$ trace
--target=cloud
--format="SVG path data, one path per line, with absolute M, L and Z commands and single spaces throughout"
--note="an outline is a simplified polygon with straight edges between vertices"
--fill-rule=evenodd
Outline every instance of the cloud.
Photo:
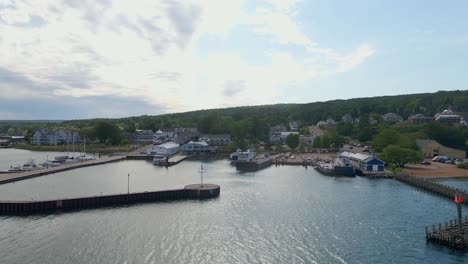
M 0 1 L 0 92 L 8 95 L 4 98 L 16 98 L 29 95 L 39 98 L 61 98 L 61 101 L 88 102 L 87 107 L 108 98 L 118 101 L 127 98 L 136 104 L 145 105 L 145 108 L 129 107 L 120 110 L 113 106 L 109 108 L 120 115 L 120 111 L 147 110 L 146 106 L 154 105 L 157 112 L 175 112 L 213 107 L 284 102 L 284 90 L 299 85 L 306 85 L 307 81 L 323 75 L 332 75 L 353 70 L 375 53 L 375 48 L 365 42 L 347 52 L 338 52 L 331 47 L 324 47 L 304 31 L 297 15 L 303 2 L 299 0 L 267 0 L 260 6 L 247 5 L 245 0 L 218 1 L 204 0 L 190 0 L 184 1 L 168 0 L 74 1 L 34 0 L 14 1 Z M 245 45 L 255 44 L 254 57 L 234 48 L 212 49 L 210 39 Z M 255 42 L 242 43 L 244 36 L 234 35 L 242 30 L 252 36 Z M 96 116 L 100 116 L 100 110 L 95 112 Z
M 246 81 L 244 80 L 229 80 L 231 81 L 226 81 L 224 85 L 223 95 L 227 97 L 231 97 L 237 94 L 246 88 Z

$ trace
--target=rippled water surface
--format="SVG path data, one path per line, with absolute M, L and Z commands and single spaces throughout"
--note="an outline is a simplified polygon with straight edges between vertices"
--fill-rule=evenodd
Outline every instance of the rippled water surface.
M 427 193 L 393 180 L 369 180 L 365 178 L 336 178 L 319 175 L 314 169 L 295 166 L 271 167 L 255 173 L 239 173 L 225 160 L 209 161 L 185 161 L 169 169 L 156 167 L 145 161 L 127 161 L 75 170 L 0 186 L 0 199 L 46 199 L 126 192 L 128 172 L 131 191 L 145 191 L 169 188 L 177 188 L 199 181 L 197 170 L 202 162 L 208 171 L 204 181 L 221 185 L 221 194 L 219 198 L 207 201 L 190 201 L 144 204 L 79 211 L 70 213 L 19 217 L 0 217 L 0 263 L 464 263 L 468 262 L 468 255 L 425 243 L 424 226 L 456 217 L 456 209 L 451 201 Z

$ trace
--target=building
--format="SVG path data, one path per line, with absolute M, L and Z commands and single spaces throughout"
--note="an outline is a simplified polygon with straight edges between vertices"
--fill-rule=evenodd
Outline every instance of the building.
M 441 122 L 441 123 L 452 124 L 459 124 L 461 121 L 461 116 L 456 114 L 451 110 L 450 109 L 446 109 L 441 113 L 437 113 L 435 116 L 435 120 Z
M 195 128 L 176 128 L 175 131 L 174 138 L 174 142 L 181 145 L 188 143 L 190 141 L 197 141 L 199 134 L 198 130 Z
M 281 132 L 280 138 L 281 142 L 285 142 L 287 137 L 292 134 L 295 135 L 299 135 L 299 132 Z
M 390 112 L 382 116 L 382 120 L 385 122 L 389 123 L 393 123 L 402 122 L 403 120 L 403 119 L 400 115 L 393 113 Z
M 345 122 L 354 122 L 354 119 L 352 115 L 348 113 L 342 116 L 342 121 Z
M 191 141 L 187 143 L 183 145 L 182 145 L 181 149 L 184 154 L 196 154 L 209 153 L 210 151 L 208 143 L 207 143 L 203 141 Z
M 422 114 L 416 114 L 414 115 L 410 115 L 412 116 L 408 117 L 408 122 L 412 124 L 420 124 L 429 123 L 435 120 L 434 119 L 433 117 L 427 117 Z
M 230 155 L 230 157 L 231 161 L 236 162 L 254 162 L 255 160 L 255 152 L 250 149 L 249 148 L 246 152 L 242 152 L 239 148 L 238 150 Z
M 419 139 L 415 141 L 417 145 L 423 154 L 424 158 L 432 158 L 436 156 L 446 156 L 450 158 L 455 158 L 462 159 L 466 158 L 466 151 L 452 148 L 441 145 L 441 144 L 434 140 L 427 140 Z
M 81 141 L 81 137 L 77 131 L 69 130 L 59 130 L 57 131 L 59 144 L 68 144 L 68 143 L 72 144 L 73 142 L 76 143 Z
M 280 125 L 276 126 L 270 127 L 269 132 L 269 138 L 270 142 L 275 142 L 280 141 L 280 136 L 282 132 L 286 132 L 287 131 L 286 127 L 282 125 Z
M 166 137 L 168 139 L 173 139 L 175 135 L 176 131 L 176 129 L 174 128 L 161 128 L 157 130 L 159 131 L 154 132 L 156 133 L 155 134 Z
M 299 122 L 295 121 L 291 121 L 290 123 L 289 121 L 289 125 L 290 131 L 298 131 L 299 127 Z
M 145 153 L 148 155 L 156 155 L 171 156 L 177 154 L 180 150 L 180 145 L 173 142 L 168 142 L 158 145 L 154 145 L 149 148 L 146 149 Z
M 385 166 L 385 162 L 379 159 L 374 156 L 371 156 L 364 154 L 348 152 L 341 152 L 338 157 L 343 160 L 344 163 L 353 166 L 355 169 L 360 170 L 365 174 L 371 174 L 382 173 L 385 171 L 384 166 Z
M 199 136 L 199 140 L 207 143 L 211 146 L 228 146 L 231 141 L 231 136 L 228 134 L 203 134 Z
M 26 143 L 26 140 L 24 136 L 0 136 L 0 140 L 8 140 L 10 143 L 11 144 Z
M 58 133 L 54 131 L 42 130 L 37 130 L 33 135 L 31 139 L 31 144 L 36 145 L 58 145 L 59 143 L 59 137 Z
M 153 134 L 154 134 L 152 130 L 136 130 L 136 142 L 139 143 L 152 143 L 153 141 Z
M 320 127 L 332 127 L 336 125 L 336 123 L 334 119 L 330 118 L 329 118 L 325 121 L 319 121 L 316 125 Z

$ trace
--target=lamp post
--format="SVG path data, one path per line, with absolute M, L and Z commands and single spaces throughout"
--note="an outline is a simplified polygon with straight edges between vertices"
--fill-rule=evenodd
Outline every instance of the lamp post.
M 127 187 L 127 195 L 129 195 L 129 181 L 130 175 L 128 172 L 128 176 Z

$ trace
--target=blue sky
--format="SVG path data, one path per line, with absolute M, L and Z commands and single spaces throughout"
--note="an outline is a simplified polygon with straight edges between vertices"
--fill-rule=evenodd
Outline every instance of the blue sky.
M 239 0 L 219 1 L 199 0 L 187 1 L 165 0 L 78 1 L 66 0 L 22 1 L 0 0 L 0 119 L 68 119 L 159 114 L 231 106 L 285 103 L 301 103 L 336 99 L 468 89 L 468 15 L 468 1 L 363 1 Z

